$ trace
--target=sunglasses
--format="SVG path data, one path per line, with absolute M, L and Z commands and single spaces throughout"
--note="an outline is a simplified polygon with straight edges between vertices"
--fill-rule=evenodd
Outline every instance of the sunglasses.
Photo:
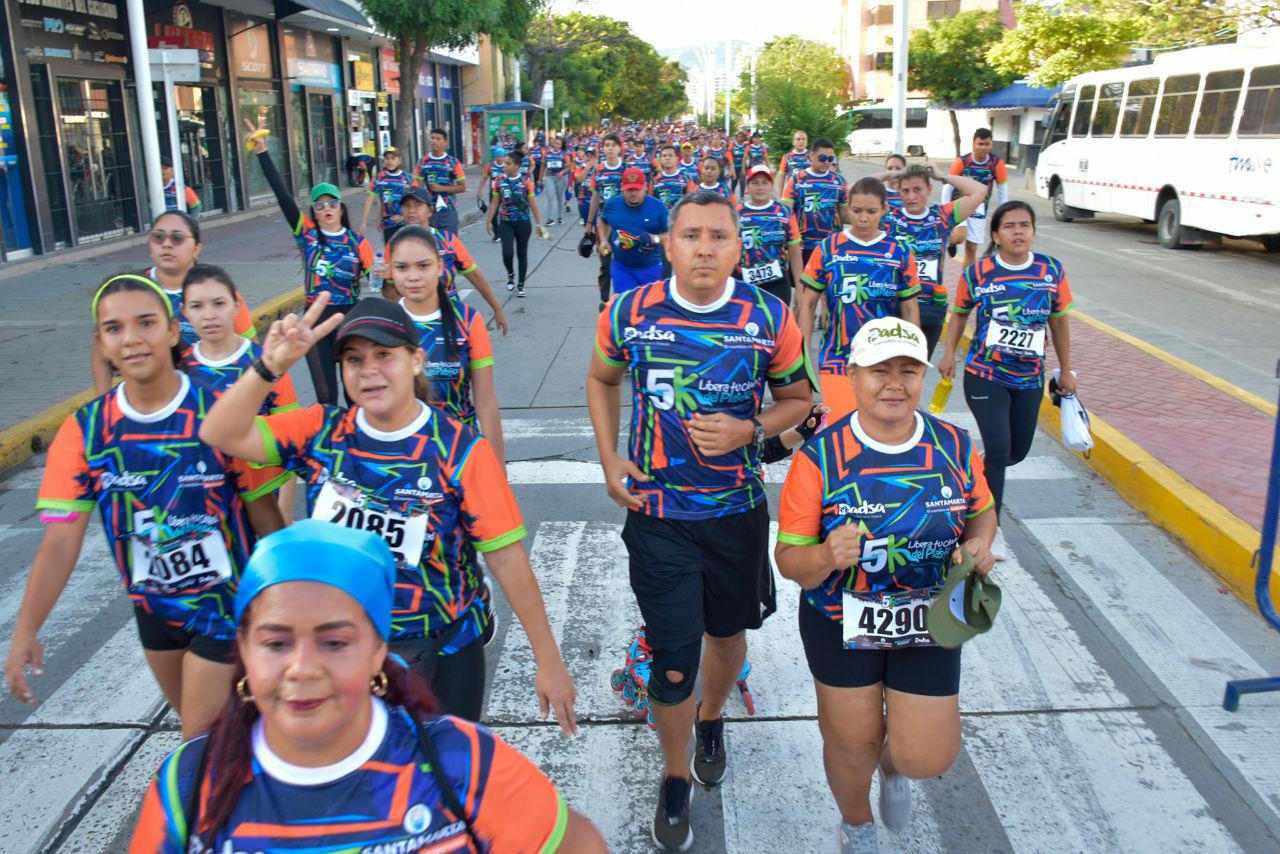
M 832 163 L 836 161 L 836 157 L 833 155 L 818 155 L 817 158 L 818 162 L 825 163 Z
M 189 233 L 181 231 L 174 231 L 166 232 L 162 230 L 158 230 L 151 233 L 150 239 L 153 244 L 160 245 L 169 242 L 178 247 L 193 236 Z
M 326 200 L 314 202 L 312 206 L 316 211 L 321 211 L 341 208 L 341 201 L 336 199 L 329 199 L 331 200 Z

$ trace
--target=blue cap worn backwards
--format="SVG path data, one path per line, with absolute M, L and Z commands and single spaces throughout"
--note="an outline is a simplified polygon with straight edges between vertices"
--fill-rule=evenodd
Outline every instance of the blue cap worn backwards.
M 386 640 L 390 633 L 396 562 L 388 544 L 376 534 L 313 519 L 304 519 L 260 539 L 249 559 L 241 577 L 235 601 L 235 618 L 238 625 L 250 603 L 269 586 L 285 582 L 308 581 L 331 585 L 343 591 L 360 603 L 380 636 Z

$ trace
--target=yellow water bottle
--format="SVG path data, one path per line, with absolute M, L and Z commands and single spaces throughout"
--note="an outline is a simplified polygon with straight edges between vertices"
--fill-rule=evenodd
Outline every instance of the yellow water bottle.
M 943 378 L 939 382 L 932 396 L 929 408 L 930 413 L 936 415 L 941 414 L 944 409 L 952 391 L 953 383 L 950 378 Z

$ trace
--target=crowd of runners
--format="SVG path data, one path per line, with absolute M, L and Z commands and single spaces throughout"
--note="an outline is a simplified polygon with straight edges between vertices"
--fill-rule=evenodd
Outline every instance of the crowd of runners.
M 90 375 L 101 395 L 69 415 L 51 446 L 36 507 L 45 526 L 4 667 L 10 692 L 34 704 L 45 657 L 38 636 L 74 568 L 95 511 L 128 595 L 148 664 L 182 726 L 183 743 L 155 773 L 133 837 L 133 851 L 605 851 L 605 841 L 537 766 L 485 727 L 485 645 L 495 636 L 494 582 L 530 641 L 537 706 L 569 736 L 577 732 L 575 685 L 550 628 L 520 509 L 508 482 L 491 331 L 508 333 L 502 303 L 460 237 L 459 202 L 470 195 L 463 166 L 439 129 L 416 166 L 388 147 L 358 217 L 331 183 L 311 187 L 303 210 L 271 160 L 264 125 L 248 125 L 246 137 L 303 261 L 306 308 L 257 330 L 230 274 L 202 251 L 198 220 L 172 209 L 151 224 L 150 263 L 105 280 L 86 309 L 95 329 Z M 1035 251 L 1035 211 L 1006 197 L 1006 173 L 985 129 L 946 174 L 892 154 L 878 174 L 848 182 L 836 143 L 796 130 L 787 151 L 770 152 L 758 132 L 721 133 L 686 124 L 653 124 L 494 140 L 474 198 L 503 257 L 507 292 L 527 296 L 530 237 L 569 218 L 584 229 L 577 251 L 596 265 L 598 325 L 584 387 L 609 499 L 625 512 L 624 542 L 651 663 L 646 689 L 663 769 L 656 783 L 652 840 L 662 850 L 689 850 L 694 789 L 719 785 L 731 763 L 722 714 L 747 660 L 748 638 L 777 608 L 776 571 L 802 588 L 796 634 L 814 681 L 827 780 L 842 817 L 834 842 L 842 852 L 876 852 L 876 820 L 896 832 L 912 821 L 912 780 L 943 774 L 959 754 L 961 642 L 991 625 L 973 614 L 994 564 L 1006 469 L 1028 456 L 1043 393 L 1046 345 L 1058 356 L 1057 393 L 1074 394 L 1068 320 L 1072 294 L 1060 261 Z M 930 371 L 949 389 L 963 355 L 963 391 L 983 441 L 920 407 Z M 772 554 L 762 465 L 790 456 Z M 318 403 L 301 408 L 288 371 L 305 359 Z M 953 296 L 943 283 L 943 267 L 962 250 L 964 264 Z M 459 276 L 487 303 L 491 318 L 458 298 Z M 630 404 L 627 442 L 620 445 L 624 404 Z M 373 213 L 382 238 L 365 235 Z

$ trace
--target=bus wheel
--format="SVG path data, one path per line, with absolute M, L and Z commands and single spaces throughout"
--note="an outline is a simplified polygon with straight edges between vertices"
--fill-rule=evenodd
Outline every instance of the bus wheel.
M 1072 210 L 1066 203 L 1062 185 L 1059 183 L 1054 189 L 1052 195 L 1052 209 L 1055 220 L 1062 222 L 1071 222 L 1075 219 L 1072 215 Z
M 1280 253 L 1280 235 L 1269 235 L 1261 237 L 1261 241 L 1266 251 L 1273 253 Z
M 1180 204 L 1177 198 L 1169 198 L 1161 206 L 1157 222 L 1157 234 L 1159 242 L 1166 249 L 1179 249 L 1186 248 L 1183 238 L 1183 230 L 1181 226 L 1181 219 Z

